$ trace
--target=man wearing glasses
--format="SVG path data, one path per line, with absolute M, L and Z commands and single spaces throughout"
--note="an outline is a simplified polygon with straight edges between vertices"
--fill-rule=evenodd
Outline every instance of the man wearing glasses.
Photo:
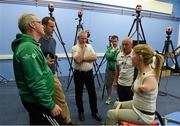
M 54 93 L 54 84 L 53 75 L 40 48 L 38 41 L 44 34 L 43 26 L 36 16 L 33 14 L 24 14 L 19 18 L 18 22 L 18 26 L 21 32 L 22 32 L 20 35 L 20 33 L 16 35 L 16 39 L 12 42 L 12 49 L 14 53 L 13 58 L 13 64 L 16 83 L 18 88 L 22 103 L 28 112 L 29 113 L 29 117 L 30 125 L 56 125 L 61 122 L 59 116 L 62 110 L 61 109 L 54 101 L 52 97 Z

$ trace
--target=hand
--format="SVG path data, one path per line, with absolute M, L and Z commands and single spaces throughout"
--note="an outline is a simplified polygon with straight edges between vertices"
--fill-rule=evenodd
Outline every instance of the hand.
M 53 109 L 52 111 L 51 109 L 51 115 L 53 116 L 57 116 L 61 114 L 62 109 L 60 108 L 61 107 L 56 104 L 54 108 Z
M 56 60 L 49 58 L 48 57 L 47 62 L 49 65 L 54 64 L 54 61 Z
M 82 50 L 85 50 L 86 46 L 87 48 L 86 44 L 83 44 L 80 46 Z

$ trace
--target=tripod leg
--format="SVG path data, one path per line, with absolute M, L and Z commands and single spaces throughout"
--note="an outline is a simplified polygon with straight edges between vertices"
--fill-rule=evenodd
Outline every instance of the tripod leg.
M 175 62 L 175 69 L 179 69 L 179 67 L 176 55 L 175 56 L 175 51 L 171 40 L 170 39 L 171 49 L 172 47 L 172 52 L 174 56 Z
M 95 60 L 95 65 L 97 68 L 97 74 L 98 72 L 101 79 L 102 83 L 103 82 L 103 78 L 101 72 L 100 73 L 100 68 L 97 63 Z
M 98 71 L 101 78 L 102 82 L 104 82 L 102 75 L 100 71 L 100 67 L 106 62 L 105 55 L 105 53 L 99 65 L 96 63 L 97 69 L 97 73 Z
M 104 82 L 101 72 L 99 70 L 99 75 L 101 79 L 102 82 Z
M 70 65 L 69 74 L 68 75 L 68 79 L 67 88 L 66 89 L 68 90 L 71 83 L 72 79 L 74 75 L 73 74 L 73 67 L 72 69 L 73 58 L 71 58 Z M 77 37 L 78 31 L 79 33 L 82 29 L 83 31 L 83 25 L 82 27 L 80 20 L 79 23 L 76 28 L 76 33 L 74 41 L 74 45 L 75 45 L 77 41 Z M 72 76 L 71 74 L 72 71 Z
M 4 83 L 4 84 L 8 82 L 8 80 L 4 77 L 1 75 L 0 74 L 0 78 L 2 78 L 0 81 L 0 83 Z
M 65 52 L 70 68 L 70 69 L 71 70 L 72 67 L 72 62 L 71 62 L 69 57 L 67 53 L 67 51 L 65 47 L 65 43 L 63 42 L 61 34 L 61 35 L 56 22 L 56 20 L 55 20 L 55 26 L 56 26 L 57 33 L 55 32 L 56 35 L 58 39 L 62 45 L 62 47 L 63 47 L 64 51 Z M 68 79 L 68 86 L 70 83 Z M 50 15 L 52 17 L 52 13 Z M 53 19 L 56 19 L 53 17 Z M 70 75 L 71 73 L 68 74 Z M 58 33 L 58 34 L 57 34 Z M 71 71 L 70 71 L 71 72 Z
M 105 57 L 105 53 L 100 63 L 97 68 L 97 71 L 99 71 L 101 66 L 104 64 Z
M 136 25 L 137 38 L 137 42 L 139 45 L 139 33 L 140 35 L 139 30 L 139 18 L 137 18 Z
M 95 72 L 94 78 L 97 77 L 97 82 L 98 80 L 99 87 L 101 87 L 98 75 L 95 63 L 93 63 L 94 68 Z M 96 62 L 96 61 L 95 60 L 95 62 Z
M 68 79 L 67 88 L 66 88 L 68 91 L 72 78 L 71 80 L 72 76 L 71 78 L 71 71 L 73 75 L 73 71 L 72 68 L 73 70 L 72 66 L 73 58 L 71 58 L 70 65 L 69 74 L 68 75 Z M 75 45 L 77 40 L 77 36 L 79 29 L 78 30 L 79 26 L 77 24 L 75 37 L 74 41 L 74 45 Z
M 140 33 L 139 34 L 139 35 L 141 39 L 141 40 L 145 41 L 144 40 Z
M 104 97 L 105 87 L 105 83 L 103 86 L 102 99 L 103 101 Z
M 134 31 L 132 35 L 128 37 L 131 37 L 132 38 L 137 31 Z
M 163 66 L 165 62 L 166 65 L 166 68 L 169 68 L 168 64 L 168 60 L 167 53 L 169 50 L 169 42 L 167 41 L 166 40 L 163 48 L 162 53 L 162 54 L 164 57 L 164 61 Z
M 71 58 L 70 66 L 69 71 L 68 78 L 67 89 L 66 87 L 67 91 L 71 83 L 71 79 L 72 81 L 71 76 L 74 76 L 73 75 L 73 70 L 72 65 L 73 59 Z M 72 72 L 72 75 L 71 74 Z
M 141 30 L 143 37 L 144 42 L 146 43 L 145 35 L 143 29 L 140 18 L 139 21 L 139 22 Z
M 71 83 L 74 76 L 74 75 L 73 73 L 71 77 L 70 75 L 69 84 L 68 82 L 66 90 L 68 90 Z
M 164 60 L 162 64 L 160 73 L 158 83 L 158 88 L 160 85 L 160 83 L 162 76 L 163 69 L 165 62 L 168 62 L 166 61 L 167 57 L 166 52 L 164 52 L 166 47 L 166 45 L 164 45 L 163 51 L 162 54 L 164 56 Z M 167 93 L 160 91 L 158 91 L 158 95 L 165 96 L 167 95 Z M 164 43 L 166 44 L 168 43 Z M 166 65 L 166 67 L 167 67 L 167 66 Z
M 128 34 L 129 37 L 130 35 L 132 30 L 136 21 L 136 19 L 134 19 L 133 23 L 130 30 Z

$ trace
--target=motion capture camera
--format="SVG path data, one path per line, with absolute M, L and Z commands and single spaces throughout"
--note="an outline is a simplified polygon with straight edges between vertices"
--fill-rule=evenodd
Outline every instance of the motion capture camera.
M 91 37 L 90 36 L 90 31 L 88 30 L 84 31 L 87 33 L 87 38 Z
M 82 18 L 83 14 L 82 10 L 81 9 L 78 13 L 78 17 L 81 18 Z
M 141 5 L 137 5 L 136 8 L 136 13 L 139 14 L 141 12 L 142 8 L 142 6 Z
M 52 13 L 54 10 L 54 4 L 50 3 L 48 6 L 49 11 Z
M 172 27 L 167 27 L 166 29 L 166 33 L 167 35 L 171 35 L 172 31 L 173 31 Z
M 112 36 L 109 36 L 109 42 L 111 42 Z
M 87 32 L 87 36 L 88 40 L 87 38 L 87 44 L 90 44 L 88 43 L 93 41 L 89 39 L 90 35 L 91 35 L 90 30 L 85 30 L 86 34 Z

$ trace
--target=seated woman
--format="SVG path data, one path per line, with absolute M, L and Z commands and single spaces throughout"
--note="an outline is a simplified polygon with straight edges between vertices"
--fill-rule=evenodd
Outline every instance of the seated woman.
M 132 88 L 134 92 L 133 100 L 129 101 L 121 102 L 115 102 L 113 109 L 108 110 L 107 113 L 107 117 L 105 121 L 106 125 L 111 125 L 115 124 L 120 120 L 127 121 L 132 123 L 141 124 L 151 124 L 151 122 L 155 119 L 156 103 L 157 96 L 158 92 L 158 82 L 160 74 L 160 70 L 162 66 L 163 62 L 163 58 L 160 54 L 155 54 L 153 50 L 149 45 L 145 44 L 139 44 L 135 46 L 133 50 L 134 50 L 132 60 L 133 65 L 138 69 L 138 75 L 136 79 Z M 155 60 L 154 62 L 152 61 Z

